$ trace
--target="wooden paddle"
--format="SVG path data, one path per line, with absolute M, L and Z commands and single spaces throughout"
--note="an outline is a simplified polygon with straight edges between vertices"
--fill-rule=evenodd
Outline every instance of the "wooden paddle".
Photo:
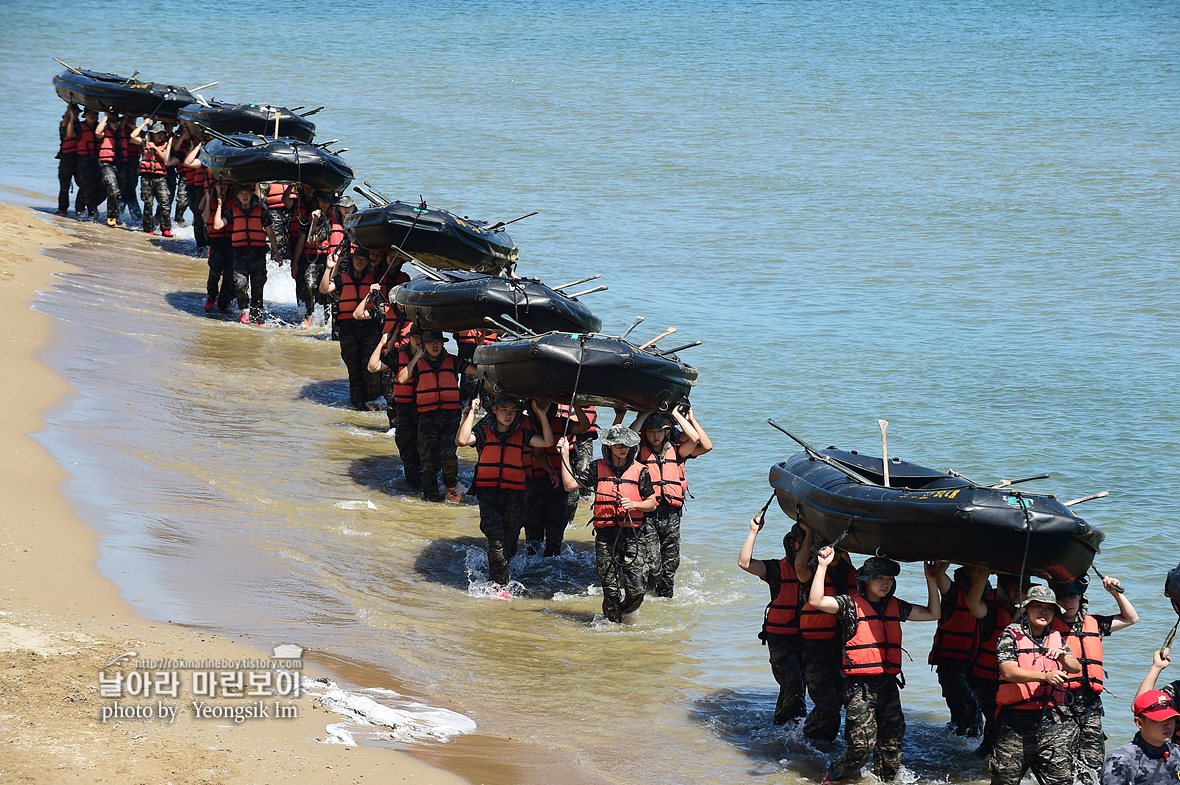
M 884 419 L 878 419 L 877 422 L 880 428 L 882 439 L 882 445 L 883 475 L 884 487 L 889 488 L 890 484 L 889 469 L 886 433 L 888 425 L 888 421 Z
M 51 58 L 70 71 L 78 75 L 83 75 L 82 71 L 72 66 L 71 66 L 55 57 Z
M 1084 502 L 1106 497 L 1110 495 L 1108 491 L 1103 491 L 1068 501 L 1063 502 L 1064 506 L 1070 507 Z
M 664 332 L 649 341 L 638 347 L 639 350 L 644 350 L 658 342 L 660 340 L 676 332 L 676 328 L 670 327 Z

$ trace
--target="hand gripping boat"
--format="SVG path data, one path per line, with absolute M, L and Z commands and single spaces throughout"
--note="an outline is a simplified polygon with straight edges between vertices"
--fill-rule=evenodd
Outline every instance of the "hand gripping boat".
M 145 82 L 113 74 L 96 72 L 73 68 L 54 77 L 53 82 L 57 94 L 66 102 L 75 103 L 94 110 L 134 116 L 176 117 L 179 109 L 197 100 L 186 88 L 161 83 Z
M 603 324 L 583 303 L 532 278 L 512 278 L 450 270 L 420 276 L 400 286 L 395 290 L 394 298 L 403 308 L 408 318 L 424 329 L 431 329 L 449 333 L 488 328 L 487 317 L 500 321 L 506 316 L 535 333 L 555 331 L 581 332 L 597 332 Z
M 215 180 L 232 183 L 277 182 L 291 182 L 306 183 L 318 189 L 335 193 L 341 193 L 353 179 L 353 170 L 343 159 L 319 146 L 293 139 L 277 139 L 239 134 L 214 139 L 204 144 L 199 159 Z
M 939 560 L 984 567 L 994 572 L 1016 575 L 1023 573 L 1061 582 L 1074 580 L 1087 573 L 1105 535 L 1052 496 L 978 484 L 964 478 L 895 459 L 889 461 L 890 488 L 883 485 L 883 460 L 830 447 L 822 451 L 806 451 L 771 467 L 769 480 L 779 504 L 788 517 L 808 524 L 822 540 L 849 552 L 883 556 L 901 561 Z
M 519 250 L 505 230 L 492 228 L 485 222 L 462 218 L 449 211 L 431 206 L 394 201 L 383 205 L 360 210 L 346 218 L 345 224 L 351 231 L 356 242 L 367 249 L 384 250 L 397 247 L 426 264 L 438 268 L 456 268 L 493 274 L 512 265 L 519 257 Z
M 642 349 L 621 338 L 597 335 L 553 332 L 542 335 L 498 342 L 475 348 L 474 360 L 484 377 L 484 388 L 490 392 L 525 399 L 553 400 L 567 404 L 572 396 L 581 405 L 624 407 L 637 411 L 666 411 L 688 400 L 688 396 L 698 377 L 697 369 L 684 363 L 672 352 L 663 353 L 656 348 Z
M 267 137 L 275 135 L 275 119 L 278 115 L 278 137 L 294 139 L 304 142 L 312 142 L 315 134 L 315 123 L 284 107 L 253 103 L 235 104 L 214 101 L 206 104 L 191 103 L 179 110 L 178 119 L 194 137 L 204 142 L 211 138 L 206 128 L 222 134 L 250 134 Z

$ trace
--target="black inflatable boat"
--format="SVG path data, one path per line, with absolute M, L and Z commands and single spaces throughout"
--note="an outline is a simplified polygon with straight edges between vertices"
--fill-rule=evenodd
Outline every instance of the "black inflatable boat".
M 493 274 L 513 264 L 519 258 L 519 249 L 504 229 L 491 230 L 486 222 L 462 218 L 444 209 L 395 201 L 387 204 L 358 211 L 346 218 L 346 224 L 358 244 L 369 249 L 384 250 L 396 245 L 426 264 L 441 268 L 457 268 Z
M 425 329 L 432 329 L 450 333 L 489 327 L 484 318 L 489 317 L 502 321 L 505 315 L 536 333 L 556 331 L 595 332 L 601 329 L 601 320 L 582 303 L 548 287 L 535 278 L 510 278 L 460 271 L 449 270 L 437 272 L 442 281 L 424 274 L 398 287 L 394 296 L 409 318 Z
M 216 139 L 210 140 L 203 147 L 199 158 L 214 179 L 232 183 L 243 182 L 296 182 L 309 184 L 318 189 L 338 193 L 342 192 L 353 179 L 353 171 L 343 159 L 315 145 L 292 139 L 270 139 L 241 134 L 226 136 L 232 143 Z
M 196 100 L 187 89 L 173 85 L 151 82 L 144 82 L 114 74 L 102 73 L 79 69 L 75 71 L 66 71 L 54 77 L 53 82 L 57 94 L 65 101 L 100 111 L 136 116 L 176 117 L 180 109 Z
M 1105 536 L 1052 496 L 980 485 L 959 477 L 896 459 L 889 459 L 890 488 L 883 487 L 882 459 L 830 447 L 820 453 L 839 466 L 861 475 L 864 483 L 805 451 L 771 467 L 769 479 L 781 508 L 792 519 L 805 521 L 823 540 L 849 552 L 880 555 L 901 561 L 943 560 L 961 564 L 983 566 L 994 572 L 1019 575 L 1025 559 L 1024 573 L 1055 581 L 1070 581 L 1086 574 Z
M 224 134 L 250 134 L 267 137 L 275 136 L 275 115 L 278 114 L 278 137 L 292 139 L 312 143 L 315 133 L 315 124 L 286 108 L 263 104 L 232 104 L 215 101 L 208 104 L 192 103 L 182 108 L 178 114 L 179 121 L 193 136 L 202 141 L 206 141 L 210 138 L 205 128 Z
M 576 390 L 576 401 L 583 405 L 622 407 L 637 411 L 668 411 L 674 406 L 686 402 L 698 376 L 697 368 L 684 364 L 675 354 L 662 354 L 654 347 L 643 350 L 620 338 L 587 334 L 553 332 L 531 338 L 499 341 L 476 349 L 474 359 L 484 377 L 486 390 L 523 399 L 555 400 L 567 404 Z

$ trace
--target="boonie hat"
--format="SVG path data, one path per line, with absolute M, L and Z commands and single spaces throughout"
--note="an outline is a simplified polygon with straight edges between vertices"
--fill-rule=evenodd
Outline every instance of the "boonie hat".
M 630 448 L 638 446 L 640 439 L 639 435 L 626 426 L 621 424 L 611 426 L 601 438 L 602 445 L 608 447 L 619 445 L 626 446 Z
M 1172 700 L 1167 693 L 1161 690 L 1150 690 L 1137 697 L 1133 704 L 1133 714 L 1137 717 L 1143 717 L 1155 721 L 1162 721 L 1172 717 L 1180 717 L 1180 713 L 1176 710 Z
M 445 339 L 441 331 L 433 330 L 422 330 L 421 339 L 423 343 L 433 341 L 444 341 Z
M 352 197 L 345 195 L 339 197 L 336 201 L 337 206 L 342 207 L 356 207 L 355 201 Z
M 156 121 L 150 125 L 147 129 L 148 133 L 163 133 L 166 131 L 165 127 L 162 122 Z
M 1049 587 L 1042 585 L 1036 585 L 1029 589 L 1024 600 L 1020 603 L 1019 607 L 1023 609 L 1031 603 L 1038 602 L 1050 605 L 1054 607 L 1055 611 L 1061 610 L 1056 601 L 1056 597 L 1054 593 Z
M 881 577 L 897 577 L 900 572 L 900 564 L 893 560 L 882 557 L 874 556 L 867 559 L 864 563 L 856 572 L 856 580 L 861 581 L 866 581 Z
M 1087 576 L 1084 575 L 1073 581 L 1061 583 L 1055 583 L 1051 582 L 1049 586 L 1054 593 L 1056 599 L 1060 600 L 1068 597 L 1085 595 L 1089 581 Z

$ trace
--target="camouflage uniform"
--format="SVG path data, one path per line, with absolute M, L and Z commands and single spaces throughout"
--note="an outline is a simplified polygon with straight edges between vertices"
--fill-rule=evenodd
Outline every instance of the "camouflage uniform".
M 1097 781 L 1105 756 L 1105 736 L 1102 723 L 1104 710 L 1100 693 L 1091 690 L 1086 682 L 1081 688 L 1067 692 L 1063 715 L 1075 728 L 1071 746 L 1071 756 L 1075 763 L 1075 776 L 1084 785 L 1092 785 Z M 1105 637 L 1110 635 L 1112 622 L 1115 617 L 1110 615 L 1094 615 L 1099 635 Z M 1080 630 L 1087 614 L 1085 600 L 1073 626 Z
M 171 210 L 172 195 L 168 188 L 164 175 L 144 173 L 140 175 L 140 196 L 142 204 L 142 228 L 145 233 L 152 233 L 157 219 L 162 231 L 171 231 Z
M 207 281 L 207 296 L 209 300 L 216 300 L 218 308 L 222 311 L 226 311 L 235 297 L 233 246 L 229 237 L 215 237 L 209 239 L 208 254 L 207 260 L 209 269 Z
M 642 530 L 623 527 L 604 527 L 595 529 L 595 549 L 597 573 L 603 589 L 603 612 L 607 619 L 613 622 L 621 622 L 623 616 L 638 609 L 645 597 L 645 545 Z
M 1114 750 L 1106 760 L 1101 769 L 1101 785 L 1164 785 L 1180 781 L 1180 746 L 1170 742 L 1162 748 L 1153 748 L 1142 740 L 1141 735 L 1137 733 L 1132 741 Z
M 901 676 L 887 675 L 846 677 L 844 683 L 845 737 L 846 749 L 832 769 L 832 779 L 839 780 L 853 774 L 864 766 L 871 754 L 874 758 L 873 773 L 884 781 L 892 781 L 899 772 L 901 764 L 901 749 L 906 727 L 900 699 Z M 855 606 L 850 596 L 842 595 L 836 598 L 839 608 L 837 615 L 844 642 L 854 637 L 857 621 Z M 898 614 L 903 623 L 909 618 L 913 608 L 912 604 L 898 599 Z
M 99 174 L 106 197 L 106 209 L 108 221 L 112 219 L 118 221 L 120 209 L 120 189 L 116 162 L 99 162 Z
M 808 695 L 814 704 L 804 723 L 803 730 L 805 738 L 830 742 L 835 740 L 839 732 L 844 697 L 843 692 L 844 677 L 841 668 L 842 644 L 838 638 L 826 640 L 802 639 L 802 660 L 803 676 Z
M 774 725 L 782 725 L 802 718 L 806 713 L 804 696 L 803 655 L 803 640 L 799 634 L 797 618 L 785 626 L 791 633 L 769 632 L 767 626 L 774 625 L 775 630 L 781 630 L 785 627 L 771 619 L 771 609 L 768 605 L 759 637 L 767 647 L 772 674 L 779 688 L 773 719 Z M 783 584 L 782 566 L 779 560 L 760 560 L 764 570 L 761 579 L 768 585 L 772 605 L 778 600 Z M 796 614 L 802 604 L 802 598 L 795 606 L 795 600 L 787 596 L 788 607 L 793 606 Z M 791 552 L 787 551 L 787 559 L 791 558 Z M 799 589 L 802 596 L 803 590 L 802 584 Z M 656 539 L 655 546 L 660 545 Z
M 545 556 L 559 556 L 567 522 L 566 515 L 567 492 L 559 485 L 555 489 L 549 475 L 540 477 L 530 477 L 527 481 L 527 497 L 525 523 L 525 533 L 530 552 L 543 552 Z
M 526 491 L 484 487 L 477 490 L 480 514 L 480 529 L 488 539 L 489 581 L 505 586 L 509 581 L 509 563 L 516 554 L 524 518 Z
M 402 462 L 407 485 L 412 489 L 417 490 L 422 488 L 422 468 L 418 445 L 418 411 L 415 402 L 396 403 L 395 440 Z
M 1042 711 L 1001 707 L 996 719 L 996 738 L 989 765 L 992 785 L 1018 785 L 1030 769 L 1041 785 L 1072 785 L 1074 780 L 1071 753 L 1076 727 L 1058 708 L 1048 708 Z M 1001 634 L 997 643 L 997 662 L 1018 662 L 1016 642 L 1009 630 Z M 1049 632 L 1048 628 L 1040 638 L 1033 637 L 1026 621 L 1021 621 L 1025 632 L 1038 644 Z
M 954 660 L 942 658 L 935 660 L 934 665 L 942 694 L 950 711 L 952 724 L 956 735 L 971 737 L 978 736 L 984 723 L 976 693 L 970 681 L 974 663 L 970 660 Z
M 644 528 L 647 532 L 648 567 L 649 571 L 648 588 L 654 596 L 672 598 L 674 590 L 674 578 L 680 562 L 680 533 L 681 509 L 662 504 L 656 510 L 646 516 Z

